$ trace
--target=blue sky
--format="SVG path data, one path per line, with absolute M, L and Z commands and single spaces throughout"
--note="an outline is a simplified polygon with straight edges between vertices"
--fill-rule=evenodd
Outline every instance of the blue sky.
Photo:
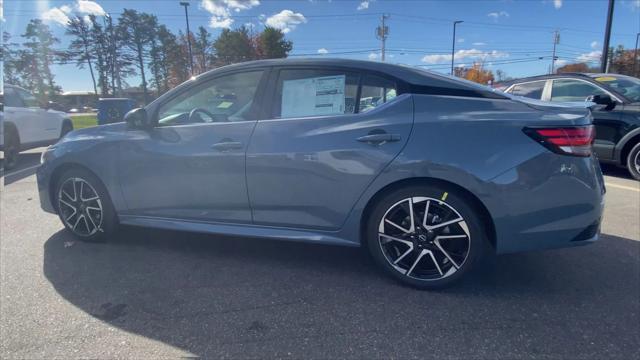
M 547 73 L 551 60 L 553 32 L 556 28 L 561 33 L 558 48 L 560 64 L 586 60 L 597 62 L 601 51 L 607 8 L 607 0 L 452 0 L 446 1 L 392 0 L 358 1 L 340 0 L 192 0 L 190 8 L 190 24 L 192 31 L 199 26 L 207 26 L 216 36 L 224 26 L 236 27 L 244 24 L 252 24 L 258 29 L 266 24 L 283 29 L 295 45 L 291 56 L 327 56 L 379 60 L 380 41 L 375 38 L 375 30 L 383 13 L 390 15 L 387 21 L 390 31 L 387 42 L 387 62 L 415 65 L 442 72 L 449 72 L 453 20 L 464 20 L 458 25 L 455 64 L 469 66 L 475 61 L 483 61 L 488 69 L 505 71 L 508 76 L 516 77 Z M 8 31 L 16 42 L 30 19 L 38 17 L 45 19 L 62 41 L 61 47 L 66 46 L 68 39 L 63 34 L 65 15 L 108 12 L 115 17 L 126 7 L 155 14 L 159 20 L 174 31 L 185 28 L 183 10 L 178 0 L 99 0 L 95 1 L 77 0 L 48 1 L 22 0 L 4 0 L 3 30 Z M 640 0 L 616 0 L 611 44 L 633 48 L 640 28 Z M 54 67 L 57 82 L 65 91 L 92 89 L 88 70 L 67 65 Z M 137 85 L 137 79 L 131 79 L 131 85 Z

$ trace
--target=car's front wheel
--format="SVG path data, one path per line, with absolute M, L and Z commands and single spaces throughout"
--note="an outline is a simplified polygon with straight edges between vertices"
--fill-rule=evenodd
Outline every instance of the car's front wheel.
M 636 180 L 640 180 L 640 143 L 637 143 L 631 150 L 627 158 L 627 168 L 630 173 Z
M 404 283 L 417 288 L 427 289 L 443 287 L 452 283 L 468 272 L 481 256 L 486 242 L 486 236 L 482 222 L 475 209 L 466 198 L 454 190 L 433 186 L 412 186 L 391 192 L 380 200 L 371 214 L 367 229 L 367 244 L 374 259 L 387 273 Z
M 117 224 L 116 214 L 105 187 L 97 177 L 86 170 L 77 168 L 69 170 L 59 177 L 55 189 L 55 201 L 58 214 L 65 227 L 82 241 L 96 242 L 106 240 L 107 236 L 115 231 Z

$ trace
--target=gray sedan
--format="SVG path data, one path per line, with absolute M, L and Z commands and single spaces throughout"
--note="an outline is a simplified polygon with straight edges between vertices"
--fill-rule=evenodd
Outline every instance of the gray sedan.
M 531 101 L 495 92 L 482 86 L 404 66 L 351 60 L 269 60 L 226 66 L 201 75 L 173 89 L 144 108 L 132 110 L 121 123 L 73 131 L 43 154 L 37 178 L 43 210 L 57 213 L 69 231 L 87 241 L 106 240 L 115 233 L 117 224 L 352 246 L 365 246 L 385 272 L 406 284 L 420 288 L 436 288 L 454 282 L 470 270 L 486 252 L 504 253 L 581 245 L 598 240 L 605 191 L 600 170 L 591 152 L 593 129 L 589 109 Z

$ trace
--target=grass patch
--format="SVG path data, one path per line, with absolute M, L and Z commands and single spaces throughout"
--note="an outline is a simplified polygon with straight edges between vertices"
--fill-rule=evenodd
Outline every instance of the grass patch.
M 74 129 L 78 129 L 90 127 L 97 126 L 97 115 L 80 115 L 78 116 L 71 116 L 70 118 L 73 124 Z

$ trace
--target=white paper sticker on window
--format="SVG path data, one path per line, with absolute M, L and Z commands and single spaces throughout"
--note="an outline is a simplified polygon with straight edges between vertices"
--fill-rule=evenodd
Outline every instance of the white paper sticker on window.
M 345 110 L 345 75 L 339 75 L 335 76 L 331 76 L 292 80 L 283 81 L 281 115 L 283 117 L 293 117 L 322 115 L 343 114 Z

